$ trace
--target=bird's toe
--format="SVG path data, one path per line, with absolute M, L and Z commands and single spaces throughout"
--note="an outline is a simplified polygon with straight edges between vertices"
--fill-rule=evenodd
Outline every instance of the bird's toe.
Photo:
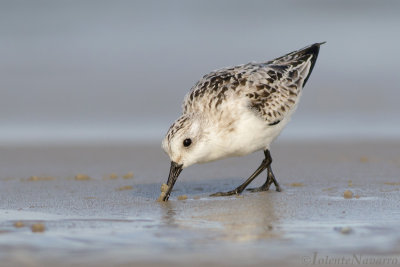
M 231 190 L 233 191 L 223 192 L 219 192 L 209 195 L 212 197 L 226 196 L 235 195 L 239 193 L 235 190 Z
M 269 188 L 263 187 L 262 186 L 257 188 L 253 188 L 245 189 L 248 191 L 253 193 L 258 192 L 264 192 L 269 190 Z

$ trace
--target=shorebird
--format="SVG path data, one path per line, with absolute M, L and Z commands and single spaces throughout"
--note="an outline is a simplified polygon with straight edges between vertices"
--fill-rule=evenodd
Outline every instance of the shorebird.
M 273 182 L 277 191 L 282 191 L 271 169 L 272 159 L 269 148 L 271 143 L 279 134 L 290 119 L 298 104 L 304 86 L 308 80 L 317 59 L 321 43 L 316 43 L 304 48 L 266 62 L 258 63 L 252 63 L 216 70 L 206 75 L 194 85 L 185 97 L 183 104 L 183 113 L 170 127 L 162 143 L 162 147 L 169 156 L 171 163 L 166 192 L 162 193 L 160 199 L 166 202 L 179 175 L 183 169 L 197 163 L 204 163 L 232 156 L 243 156 L 263 149 L 265 157 L 256 171 L 242 184 L 231 191 L 212 194 L 211 196 L 227 196 L 241 193 L 262 171 L 267 170 L 267 179 L 262 186 L 251 190 L 255 192 L 268 190 Z

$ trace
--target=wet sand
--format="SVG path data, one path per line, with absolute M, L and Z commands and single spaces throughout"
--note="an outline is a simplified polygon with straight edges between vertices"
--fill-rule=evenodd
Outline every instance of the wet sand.
M 272 148 L 274 172 L 284 191 L 280 192 L 245 193 L 239 196 L 212 198 L 208 194 L 233 189 L 246 179 L 262 160 L 262 153 L 191 167 L 183 171 L 168 203 L 157 203 L 161 184 L 166 182 L 170 163 L 158 146 L 132 145 L 21 147 L 0 147 L 0 266 L 155 266 L 162 263 L 171 266 L 201 266 L 205 264 L 220 266 L 318 266 L 333 266 L 350 264 L 379 265 L 385 260 L 400 261 L 400 141 L 353 142 L 342 141 L 338 142 L 277 142 Z M 250 187 L 259 186 L 264 182 L 265 176 L 257 179 Z M 35 224 L 43 225 L 42 231 L 33 231 Z M 177 200 L 180 195 L 187 195 L 187 200 Z

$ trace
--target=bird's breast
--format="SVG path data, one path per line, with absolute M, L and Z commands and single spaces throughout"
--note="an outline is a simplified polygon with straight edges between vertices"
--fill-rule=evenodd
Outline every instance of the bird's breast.
M 220 129 L 218 134 L 214 134 L 219 137 L 215 146 L 218 150 L 212 158 L 221 157 L 219 158 L 238 156 L 243 156 L 259 150 L 268 148 L 270 144 L 279 134 L 287 122 L 286 118 L 277 124 L 272 126 L 271 126 L 264 120 L 248 109 L 243 109 L 240 115 L 235 118 L 229 129 Z

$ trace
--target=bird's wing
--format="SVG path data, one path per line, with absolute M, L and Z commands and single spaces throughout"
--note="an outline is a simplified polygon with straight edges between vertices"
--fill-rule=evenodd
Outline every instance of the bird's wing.
M 186 96 L 183 105 L 183 113 L 194 113 L 203 112 L 208 109 L 218 109 L 227 97 L 247 97 L 250 108 L 264 119 L 268 124 L 273 125 L 279 123 L 288 112 L 294 107 L 298 100 L 301 90 L 308 78 L 315 63 L 318 53 L 320 44 L 315 44 L 298 51 L 293 52 L 273 60 L 263 63 L 253 63 L 217 70 L 206 75 L 199 81 L 195 84 Z
M 307 81 L 311 73 L 316 61 L 318 55 L 320 43 L 317 43 L 273 60 L 260 64 L 258 69 L 251 78 L 252 84 L 249 91 L 246 95 L 250 98 L 250 108 L 266 120 L 269 125 L 274 125 L 279 123 L 289 112 L 293 110 L 298 102 L 303 87 Z
M 285 55 L 274 59 L 270 61 L 266 62 L 266 64 L 275 65 L 289 65 L 295 66 L 304 63 L 308 60 L 310 61 L 311 65 L 303 81 L 302 87 L 305 87 L 304 86 L 308 79 L 312 71 L 317 59 L 319 53 L 319 49 L 321 45 L 325 43 L 326 42 L 323 42 L 319 43 L 315 43 L 309 46 L 303 48 L 299 50 L 294 51 Z
M 239 92 L 246 86 L 252 69 L 256 68 L 257 64 L 248 63 L 249 64 L 226 68 L 214 71 L 206 75 L 194 85 L 186 96 L 183 105 L 183 113 L 189 113 L 204 112 L 205 110 L 218 109 L 227 97 L 227 96 L 232 94 L 232 92 Z

